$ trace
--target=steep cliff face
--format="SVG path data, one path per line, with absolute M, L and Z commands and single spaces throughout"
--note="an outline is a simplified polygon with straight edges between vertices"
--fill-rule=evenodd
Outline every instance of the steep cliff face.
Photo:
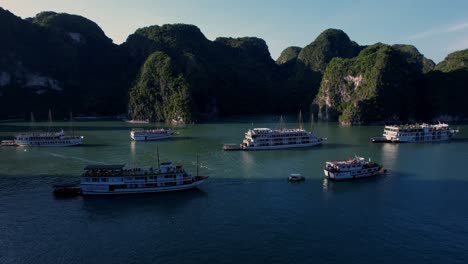
M 449 54 L 444 60 L 435 66 L 434 70 L 426 74 L 421 85 L 429 96 L 425 99 L 426 105 L 431 105 L 427 114 L 426 119 L 432 118 L 435 121 L 459 121 L 468 118 L 468 108 L 466 102 L 468 95 L 468 49 Z
M 186 123 L 191 122 L 191 110 L 189 91 L 189 87 L 183 75 L 175 73 L 171 58 L 166 54 L 162 52 L 153 52 L 148 58 L 142 66 L 135 85 L 130 90 L 130 100 L 131 114 L 134 119 L 149 119 L 153 121 L 169 121 L 175 123 Z
M 49 12 L 40 13 L 36 17 L 23 20 L 7 11 L 0 8 L 0 34 L 2 38 L 0 45 L 0 72 L 3 80 L 0 85 L 1 95 L 0 116 L 22 115 L 31 111 L 47 114 L 47 108 L 54 108 L 55 115 L 68 115 L 69 111 L 91 114 L 112 114 L 125 112 L 126 93 L 129 83 L 125 69 L 125 56 L 102 31 L 94 22 L 79 16 Z
M 183 76 L 189 85 L 189 95 L 192 103 L 191 110 L 195 119 L 222 114 L 257 113 L 261 111 L 256 106 L 257 102 L 255 98 L 263 97 L 266 102 L 270 102 L 273 97 L 268 93 L 272 91 L 274 73 L 276 66 L 269 53 L 266 43 L 261 39 L 251 37 L 237 38 L 218 38 L 214 41 L 208 41 L 196 26 L 178 24 L 174 25 L 154 26 L 137 30 L 123 45 L 130 53 L 136 65 L 151 52 L 162 51 L 171 57 L 174 72 Z M 270 108 L 276 104 L 269 104 Z M 272 109 L 267 107 L 265 111 Z
M 320 34 L 314 41 L 300 50 L 295 60 L 294 65 L 286 64 L 281 67 L 286 76 L 283 86 L 288 87 L 288 92 L 285 96 L 287 101 L 290 101 L 296 108 L 309 109 L 310 103 L 316 95 L 318 91 L 322 77 L 326 67 L 331 60 L 336 57 L 349 58 L 356 56 L 361 48 L 345 34 L 342 30 L 332 29 L 327 29 Z
M 415 117 L 414 107 L 419 93 L 417 82 L 422 76 L 422 59 L 417 59 L 399 46 L 394 47 L 382 44 L 375 44 L 364 49 L 357 57 L 350 59 L 336 58 L 331 61 L 326 70 L 315 102 L 319 106 L 321 118 L 329 120 L 338 118 L 341 123 L 349 125 L 374 122 L 384 120 L 403 120 Z
M 79 114 L 114 115 L 131 110 L 134 118 L 183 122 L 189 122 L 222 115 L 241 114 L 284 113 L 310 109 L 312 101 L 324 119 L 338 119 L 345 124 L 355 124 L 389 120 L 426 120 L 441 116 L 449 116 L 461 119 L 468 114 L 463 98 L 467 95 L 468 50 L 454 52 L 437 65 L 422 55 L 414 46 L 378 44 L 362 48 L 339 29 L 327 29 L 305 48 L 291 47 L 284 50 L 276 62 L 271 58 L 266 41 L 254 37 L 232 38 L 221 37 L 211 42 L 195 25 L 177 24 L 145 27 L 137 30 L 121 45 L 115 45 L 94 22 L 80 16 L 53 12 L 42 12 L 32 18 L 22 19 L 1 8 L 0 10 L 0 118 L 24 115 L 32 111 L 45 114 L 52 107 L 57 116 L 68 116 L 69 110 Z

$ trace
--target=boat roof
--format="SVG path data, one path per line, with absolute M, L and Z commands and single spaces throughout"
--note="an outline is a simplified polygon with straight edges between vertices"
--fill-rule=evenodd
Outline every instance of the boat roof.
M 115 165 L 103 165 L 98 164 L 94 165 L 88 165 L 83 169 L 88 170 L 119 170 L 123 169 L 125 165 L 121 164 Z

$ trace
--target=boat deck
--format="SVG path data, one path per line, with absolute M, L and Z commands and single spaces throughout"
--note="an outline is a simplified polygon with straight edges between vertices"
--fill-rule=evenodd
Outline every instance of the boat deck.
M 372 143 L 391 143 L 394 141 L 389 140 L 384 137 L 371 137 L 370 140 Z
M 15 142 L 14 140 L 2 140 L 0 144 L 2 146 L 18 146 Z

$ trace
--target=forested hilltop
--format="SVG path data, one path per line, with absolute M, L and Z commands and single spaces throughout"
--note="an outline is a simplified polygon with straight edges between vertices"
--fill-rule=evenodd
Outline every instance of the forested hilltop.
M 139 28 L 120 45 L 114 44 L 96 23 L 78 15 L 50 12 L 42 12 L 31 18 L 22 19 L 0 7 L 0 118 L 24 118 L 32 111 L 45 117 L 49 108 L 53 109 L 55 116 L 67 116 L 71 110 L 76 115 L 93 115 L 102 116 L 125 114 L 130 118 L 183 123 L 200 121 L 231 114 L 276 114 L 312 110 L 316 116 L 325 120 L 338 120 L 344 124 L 362 124 L 379 122 L 426 121 L 433 119 L 461 120 L 468 117 L 468 106 L 461 101 L 468 95 L 468 50 L 454 52 L 437 65 L 411 45 L 388 45 L 380 43 L 368 46 L 361 46 L 349 38 L 344 31 L 328 28 L 306 47 L 287 47 L 276 61 L 272 59 L 265 41 L 254 37 L 233 38 L 220 37 L 211 42 L 195 25 L 176 24 Z

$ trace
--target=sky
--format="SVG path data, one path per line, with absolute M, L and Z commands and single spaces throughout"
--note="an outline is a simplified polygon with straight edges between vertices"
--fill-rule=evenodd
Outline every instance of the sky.
M 265 39 L 273 59 L 277 58 L 284 49 L 290 46 L 304 47 L 311 42 L 326 28 L 336 28 L 344 30 L 351 39 L 363 46 L 379 42 L 390 44 L 411 44 L 417 47 L 422 54 L 436 62 L 443 60 L 450 52 L 468 48 L 468 0 L 435 1 L 431 0 L 410 0 L 374 1 L 362 0 L 346 1 L 330 0 L 326 1 L 310 0 L 189 0 L 8 0 L 0 0 L 0 6 L 23 18 L 31 17 L 41 11 L 53 11 L 81 15 L 96 22 L 113 41 L 118 44 L 124 42 L 129 35 L 139 28 L 151 25 L 161 25 L 171 23 L 184 23 L 197 25 L 208 39 L 213 40 L 217 37 L 236 37 L 253 36 Z

